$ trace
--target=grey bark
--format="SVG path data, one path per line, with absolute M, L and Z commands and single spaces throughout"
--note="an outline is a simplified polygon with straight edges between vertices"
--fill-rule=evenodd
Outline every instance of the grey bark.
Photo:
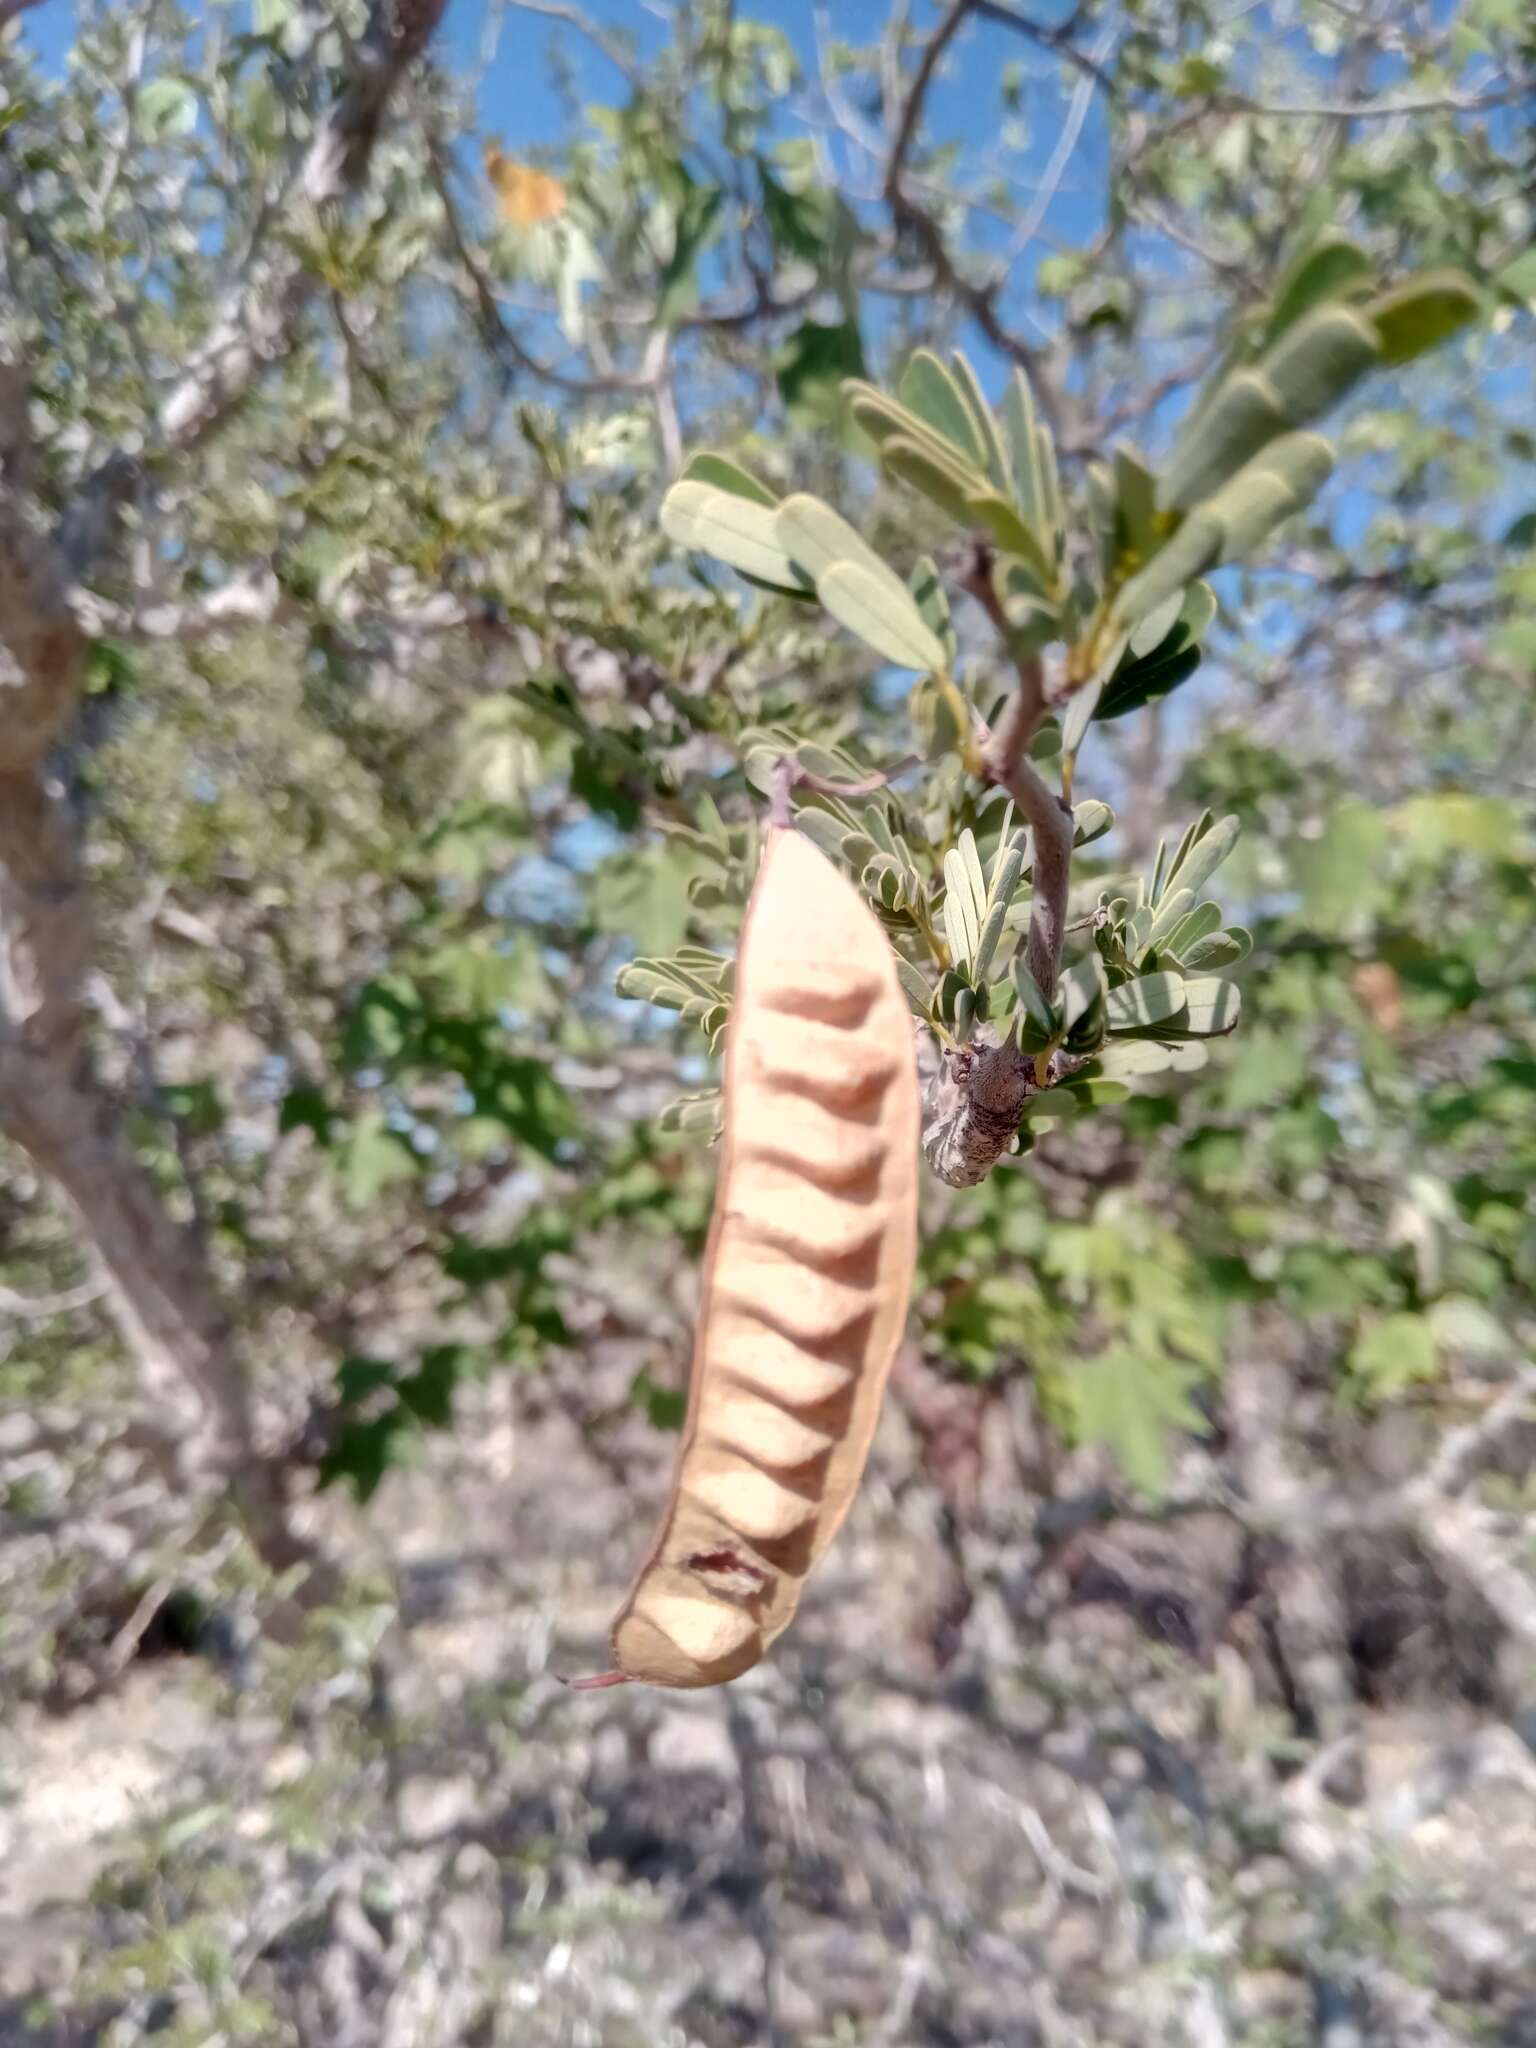
M 277 1569 L 316 1562 L 290 1524 L 278 1463 L 259 1454 L 245 1362 L 200 1242 L 168 1211 L 132 1152 L 116 1101 L 93 1073 L 83 993 L 93 958 L 91 904 L 80 872 L 74 823 L 48 770 L 48 753 L 67 736 L 79 704 L 87 642 L 74 608 L 90 609 L 83 584 L 114 544 L 117 511 L 140 468 L 120 455 L 106 460 L 54 524 L 34 491 L 27 428 L 27 385 L 21 365 L 0 361 L 0 1132 L 20 1146 L 72 1204 L 99 1255 L 121 1325 L 156 1405 L 179 1402 L 187 1411 L 184 1464 L 224 1484 L 267 1561 Z M 214 434 L 248 393 L 263 365 L 289 348 L 315 281 L 284 228 L 307 210 L 337 203 L 364 181 L 384 112 L 405 70 L 427 47 L 447 0 L 376 0 L 345 86 L 299 163 L 283 207 L 211 327 L 210 338 L 171 393 L 151 429 L 149 458 L 175 456 Z M 333 1575 L 314 1569 L 310 1594 L 328 1595 Z

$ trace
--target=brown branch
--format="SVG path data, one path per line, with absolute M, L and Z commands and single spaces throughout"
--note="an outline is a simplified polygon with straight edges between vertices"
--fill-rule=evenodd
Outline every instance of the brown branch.
M 76 712 L 84 664 L 86 599 L 74 591 L 109 547 L 138 465 L 114 456 L 77 495 L 51 542 L 43 540 L 31 492 L 25 376 L 17 365 L 0 362 L 0 1132 L 19 1145 L 74 1206 L 109 1278 L 111 1300 L 156 1407 L 175 1389 L 190 1397 L 199 1417 L 182 1442 L 187 1476 L 230 1495 L 258 1549 L 275 1569 L 316 1564 L 308 1545 L 292 1531 L 279 1462 L 259 1455 L 245 1364 L 195 1233 L 175 1220 L 132 1152 L 117 1105 L 91 1072 L 84 995 L 93 952 L 91 903 L 80 873 L 74 823 L 44 764 Z M 290 237 L 259 237 L 204 346 L 170 394 L 148 438 L 153 452 L 190 451 L 218 431 L 246 396 L 264 365 L 292 348 L 303 308 L 321 286 Z M 447 0 L 375 0 L 345 88 L 315 133 L 280 209 L 294 225 L 310 210 L 329 206 L 363 184 L 388 101 L 405 70 L 427 47 Z M 310 1570 L 310 1595 L 328 1598 L 335 1580 L 323 1567 Z
M 973 0 L 973 10 L 977 17 L 1011 29 L 1044 48 L 1081 72 L 1111 99 L 1117 98 L 1117 83 L 1100 62 L 1077 46 L 1071 38 L 1077 12 L 1064 23 L 1053 26 L 1044 25 L 1020 14 L 1000 0 Z
M 934 81 L 943 55 L 974 8 L 976 0 L 953 0 L 948 13 L 926 45 L 900 118 L 888 161 L 885 186 L 887 200 L 894 205 L 899 202 L 905 162 L 918 132 L 925 100 Z
M 925 103 L 944 53 L 964 23 L 980 10 L 980 0 L 952 0 L 952 6 L 926 45 L 899 117 L 886 165 L 883 193 L 897 227 L 914 236 L 933 272 L 935 286 L 953 296 L 996 350 L 1028 371 L 1038 402 L 1059 442 L 1069 446 L 1073 437 L 1067 432 L 1069 403 L 1042 355 L 1004 322 L 996 304 L 1006 277 L 1002 271 L 979 283 L 963 274 L 936 219 L 913 195 L 906 177 L 909 159 L 919 131 Z M 1022 21 L 997 8 L 990 18 L 1007 18 L 1011 26 L 1022 27 Z
M 1018 663 L 1018 687 L 982 748 L 981 767 L 987 780 L 1006 789 L 1031 831 L 1033 864 L 1030 920 L 1024 944 L 1024 963 L 1049 1001 L 1054 996 L 1066 926 L 1073 834 L 1071 809 L 1049 789 L 1027 758 L 1027 750 L 1049 711 L 1040 656 L 1032 654 Z M 1053 1064 L 1043 1078 L 1009 1033 L 1000 1043 L 990 1039 L 950 1060 L 930 1096 L 923 1146 L 931 1168 L 950 1186 L 974 1185 L 983 1180 L 1016 1137 L 1026 1099 L 1053 1077 Z M 964 582 L 996 624 L 1004 625 L 990 579 L 990 551 L 978 545 Z

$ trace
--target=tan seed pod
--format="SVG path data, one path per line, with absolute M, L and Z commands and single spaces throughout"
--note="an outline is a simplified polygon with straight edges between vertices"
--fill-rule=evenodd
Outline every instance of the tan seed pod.
M 793 1618 L 807 1576 L 844 1521 L 863 1473 L 892 1359 L 904 1329 L 916 1244 L 918 1089 L 912 1023 L 887 939 L 862 897 L 805 836 L 772 826 L 744 922 L 725 1060 L 723 1152 L 708 1244 L 687 1414 L 673 1484 L 660 1526 L 612 1629 L 613 1671 L 579 1686 L 637 1681 L 684 1689 L 724 1683 L 752 1667 Z

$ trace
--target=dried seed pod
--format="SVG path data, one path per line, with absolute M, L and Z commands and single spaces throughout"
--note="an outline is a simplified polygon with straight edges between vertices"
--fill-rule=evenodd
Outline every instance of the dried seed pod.
M 891 1362 L 904 1328 L 915 1251 L 919 1106 L 913 1028 L 889 944 L 865 902 L 810 841 L 791 829 L 772 827 L 744 924 L 725 1062 L 723 1155 L 710 1232 L 688 1410 L 671 1494 L 655 1539 L 611 1631 L 615 1671 L 581 1685 L 639 1681 L 684 1689 L 724 1683 L 750 1668 L 793 1618 L 806 1577 L 846 1517 L 867 1459 Z

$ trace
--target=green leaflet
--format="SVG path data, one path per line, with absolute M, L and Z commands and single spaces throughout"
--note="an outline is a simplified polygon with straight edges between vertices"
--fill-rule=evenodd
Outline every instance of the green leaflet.
M 1108 1043 L 1096 1057 L 1095 1065 L 1104 1077 L 1125 1081 L 1166 1072 L 1187 1073 L 1206 1066 L 1208 1058 L 1206 1047 L 1197 1041 L 1173 1044 L 1159 1042 L 1155 1039 L 1117 1038 Z
M 1220 523 L 1223 531 L 1222 560 L 1233 560 L 1252 551 L 1281 521 L 1308 504 L 1330 475 L 1334 460 L 1331 445 L 1316 433 L 1295 433 L 1280 437 L 1201 508 Z
M 1107 1023 L 1110 1033 L 1121 1033 L 1156 1026 L 1175 1016 L 1185 1005 L 1185 983 L 1178 974 L 1163 972 L 1139 977 L 1110 991 L 1107 1004 Z
M 793 561 L 800 573 L 819 586 L 824 571 L 836 564 L 854 562 L 877 574 L 893 575 L 881 558 L 842 516 L 809 493 L 797 493 L 782 502 L 772 517 L 776 544 Z
M 1120 446 L 1115 452 L 1114 487 L 1114 512 L 1117 559 L 1143 562 L 1154 551 L 1157 510 L 1157 483 L 1155 477 L 1130 450 Z
M 946 853 L 943 864 L 946 889 L 942 914 L 951 957 L 957 969 L 968 970 L 978 954 L 983 924 L 987 916 L 987 891 L 973 834 L 967 829 L 961 833 L 957 847 Z
M 1282 277 L 1273 297 L 1271 313 L 1263 336 L 1263 347 L 1269 348 L 1306 312 L 1327 301 L 1356 294 L 1370 281 L 1371 260 L 1358 245 L 1338 231 L 1329 229 L 1295 259 Z
M 881 463 L 887 472 L 926 496 L 958 524 L 971 524 L 969 500 L 971 492 L 980 482 L 973 472 L 969 472 L 957 461 L 953 463 L 932 448 L 904 436 L 896 436 L 886 441 L 881 450 Z
M 775 494 L 730 458 L 713 451 L 700 451 L 689 458 L 678 481 L 693 481 L 708 484 L 749 501 L 771 508 L 779 502 Z
M 1360 310 L 1376 331 L 1383 363 L 1395 365 L 1409 361 L 1485 315 L 1487 308 L 1482 295 L 1465 275 L 1448 269 L 1421 274 L 1371 300 Z
M 947 597 L 936 563 L 928 556 L 922 556 L 915 565 L 909 583 L 914 599 L 925 622 L 943 646 L 948 668 L 952 671 L 958 658 L 958 646 Z
M 1216 824 L 1206 823 L 1203 831 L 1196 827 L 1181 846 L 1165 881 L 1170 885 L 1176 878 L 1180 885 L 1196 895 L 1234 848 L 1241 833 L 1241 822 L 1235 815 L 1228 815 Z
M 1094 675 L 1078 688 L 1068 701 L 1062 723 L 1061 746 L 1063 754 L 1069 757 L 1076 755 L 1105 688 L 1128 644 L 1128 634 L 1123 632 L 1118 635 L 1102 658 Z
M 1129 653 L 1138 659 L 1144 658 L 1159 648 L 1181 619 L 1186 595 L 1182 590 L 1171 593 L 1168 598 L 1141 619 L 1129 636 Z
M 980 442 L 985 469 L 993 484 L 1009 499 L 1012 495 L 1012 480 L 1007 460 L 994 417 L 972 366 L 966 357 L 957 351 L 953 358 L 953 379 L 961 393 Z
M 970 524 L 983 526 L 1004 552 L 1022 559 L 1041 580 L 1042 587 L 1048 594 L 1054 587 L 1054 572 L 1040 541 L 1006 499 L 997 492 L 983 490 L 967 494 L 966 505 Z
M 945 648 L 924 620 L 910 592 L 882 562 L 871 568 L 861 561 L 839 561 L 824 570 L 817 580 L 817 593 L 827 610 L 853 633 L 896 665 L 924 673 L 944 672 L 946 665 Z
M 1027 378 L 1021 367 L 1014 367 L 1002 405 L 1002 429 L 1009 451 L 1015 498 L 1025 522 L 1036 532 L 1047 533 L 1051 522 L 1046 482 L 1041 467 L 1038 417 Z
M 1289 425 L 1279 393 L 1268 378 L 1258 370 L 1246 369 L 1230 376 L 1188 434 L 1181 437 L 1159 486 L 1159 501 L 1166 509 L 1185 510 L 1207 496 Z
M 1276 393 L 1286 424 L 1297 428 L 1320 416 L 1381 360 L 1382 346 L 1371 320 L 1338 304 L 1315 308 L 1286 333 L 1262 361 L 1263 374 Z
M 1102 837 L 1112 829 L 1116 816 L 1108 804 L 1096 799 L 1086 799 L 1073 806 L 1074 828 L 1074 847 L 1082 847 Z
M 706 553 L 778 589 L 803 592 L 810 586 L 777 537 L 775 511 L 706 481 L 686 480 L 673 485 L 663 500 L 660 519 L 664 532 L 681 547 Z
M 985 473 L 987 469 L 987 447 L 960 386 L 936 355 L 922 348 L 912 356 L 897 386 L 901 402 Z
M 1146 568 L 1124 586 L 1116 600 L 1115 613 L 1129 628 L 1162 602 L 1220 560 L 1224 530 L 1203 506 L 1192 512 Z

